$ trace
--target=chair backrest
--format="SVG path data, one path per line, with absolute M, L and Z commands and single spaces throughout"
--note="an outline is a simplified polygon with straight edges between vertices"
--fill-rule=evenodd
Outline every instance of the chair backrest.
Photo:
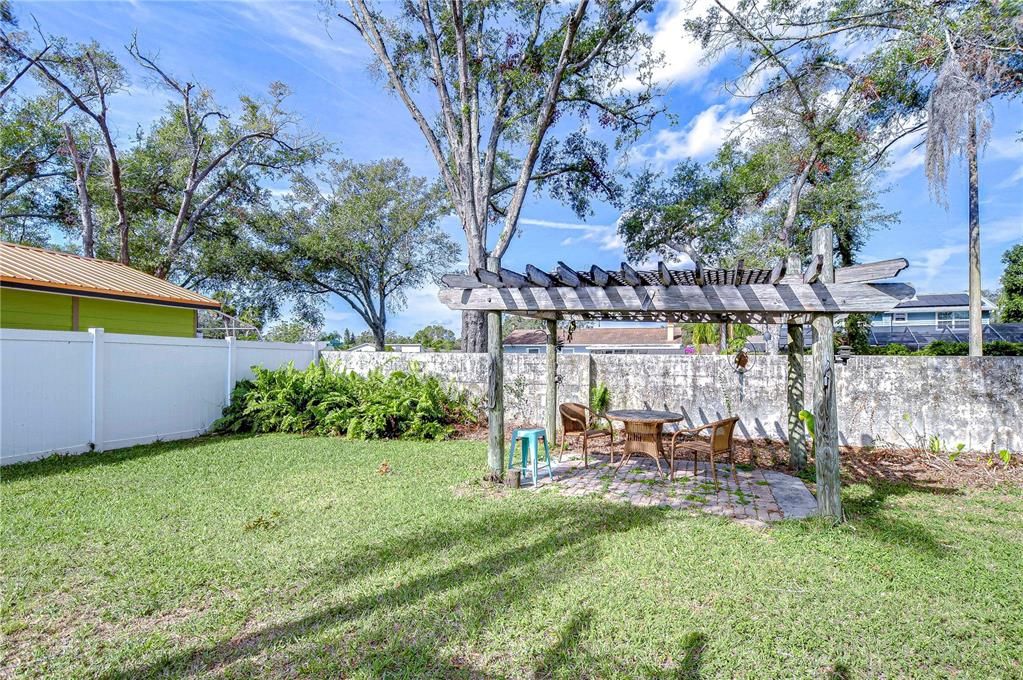
M 585 405 L 570 402 L 561 404 L 559 408 L 562 419 L 563 428 L 565 433 L 584 432 L 587 430 L 587 417 Z
M 732 447 L 732 441 L 734 429 L 739 419 L 737 416 L 712 423 L 713 426 L 711 436 L 711 448 L 715 453 L 727 451 Z

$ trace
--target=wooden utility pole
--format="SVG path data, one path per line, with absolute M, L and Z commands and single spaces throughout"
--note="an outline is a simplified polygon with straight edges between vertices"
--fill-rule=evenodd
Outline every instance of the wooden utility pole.
M 488 411 L 488 456 L 489 478 L 494 481 L 502 481 L 504 470 L 504 434 L 502 316 L 501 311 L 487 311 L 488 338 L 487 343 L 489 360 L 487 401 Z M 488 261 L 488 269 L 493 272 L 500 273 L 500 258 L 490 257 Z
M 546 322 L 547 334 L 546 355 L 546 420 L 545 425 L 548 446 L 554 447 L 557 435 L 557 417 L 558 413 L 557 392 L 557 321 L 549 318 Z
M 815 423 L 814 447 L 817 487 L 818 513 L 822 516 L 833 517 L 837 522 L 842 520 L 839 455 L 839 447 L 836 388 L 836 375 L 834 369 L 834 324 L 832 314 L 815 314 L 812 321 L 813 333 L 812 373 L 813 379 L 813 411 Z M 813 254 L 822 256 L 823 262 L 819 278 L 820 283 L 833 283 L 835 278 L 833 243 L 833 231 L 831 227 L 822 227 L 813 232 Z

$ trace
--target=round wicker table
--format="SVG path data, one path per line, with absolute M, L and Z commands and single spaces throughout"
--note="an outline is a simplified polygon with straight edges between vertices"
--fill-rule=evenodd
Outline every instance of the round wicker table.
M 657 465 L 658 472 L 663 475 L 660 464 L 660 459 L 664 454 L 662 442 L 663 424 L 685 420 L 685 415 L 669 411 L 642 409 L 623 409 L 606 412 L 606 417 L 623 422 L 625 427 L 624 453 L 621 461 L 615 470 L 616 474 L 633 453 L 643 453 L 652 457 Z

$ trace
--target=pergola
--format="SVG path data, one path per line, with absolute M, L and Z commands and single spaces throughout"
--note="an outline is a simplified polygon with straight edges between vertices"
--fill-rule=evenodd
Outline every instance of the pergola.
M 502 312 L 539 319 L 547 322 L 547 399 L 546 428 L 551 441 L 555 438 L 557 410 L 557 320 L 592 320 L 787 324 L 790 342 L 802 348 L 803 324 L 813 324 L 812 380 L 813 392 L 810 409 L 815 418 L 815 449 L 819 514 L 841 518 L 838 447 L 839 443 L 833 346 L 834 318 L 838 314 L 887 312 L 916 293 L 909 284 L 875 282 L 894 277 L 909 264 L 901 258 L 835 269 L 832 228 L 821 228 L 813 234 L 813 255 L 804 269 L 798 257 L 781 260 L 772 269 L 746 269 L 741 264 L 731 269 L 673 269 L 659 261 L 656 270 L 639 271 L 622 262 L 620 270 L 608 271 L 595 265 L 586 270 L 577 270 L 561 263 L 550 273 L 529 264 L 522 273 L 503 268 L 492 257 L 487 267 L 468 274 L 444 275 L 439 298 L 449 309 L 487 312 L 489 367 L 488 392 L 488 461 L 494 478 L 503 476 L 504 446 Z M 790 351 L 787 390 L 790 453 L 794 461 L 805 461 L 805 437 L 798 413 L 803 409 L 803 353 Z

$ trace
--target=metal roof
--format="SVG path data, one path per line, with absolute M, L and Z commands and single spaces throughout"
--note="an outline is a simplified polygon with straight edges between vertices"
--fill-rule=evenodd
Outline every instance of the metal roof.
M 913 299 L 904 301 L 898 304 L 896 309 L 917 308 L 948 307 L 968 307 L 969 303 L 969 295 L 966 293 L 945 293 L 941 294 L 919 294 Z M 990 304 L 987 300 L 983 300 L 983 307 L 990 309 Z
M 220 309 L 220 302 L 119 263 L 10 243 L 0 242 L 0 285 L 92 297 L 102 297 L 197 308 Z

